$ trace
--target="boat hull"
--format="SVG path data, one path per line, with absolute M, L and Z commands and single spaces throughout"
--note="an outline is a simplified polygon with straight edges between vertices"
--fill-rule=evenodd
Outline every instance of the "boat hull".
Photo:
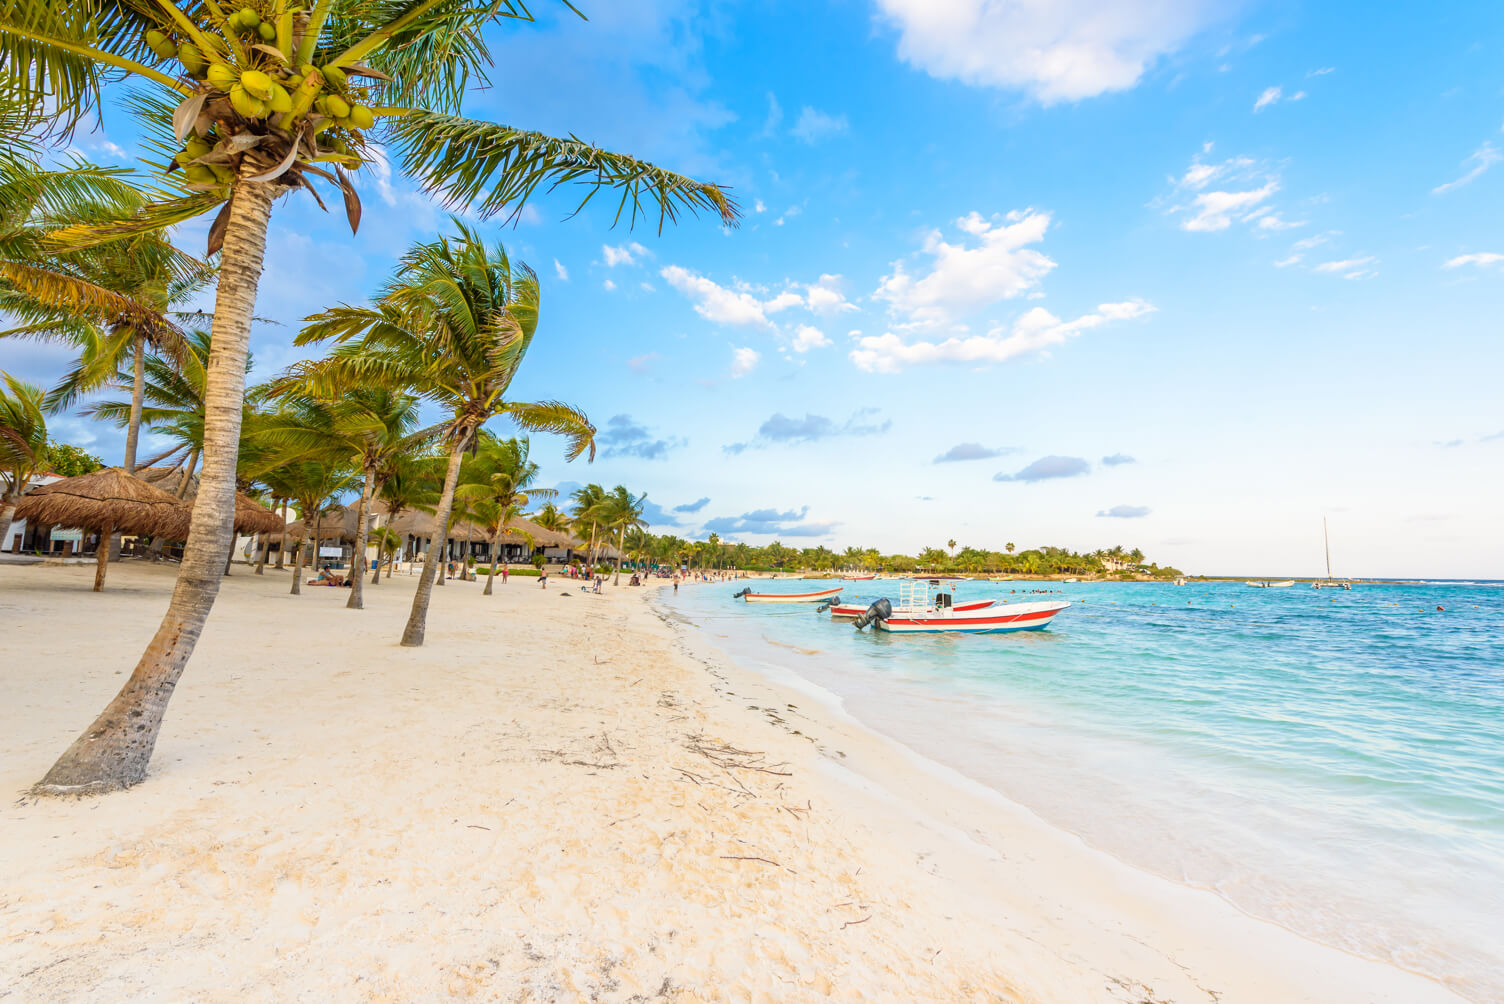
M 747 603 L 792 603 L 815 602 L 835 596 L 841 592 L 841 588 L 835 588 L 808 593 L 788 594 L 761 594 L 749 593 L 744 597 Z
M 877 629 L 893 633 L 1004 633 L 1045 629 L 1059 613 L 1071 604 L 1062 601 L 990 608 L 971 611 L 953 611 L 946 613 L 932 611 L 921 614 L 895 613 L 895 617 L 876 621 Z

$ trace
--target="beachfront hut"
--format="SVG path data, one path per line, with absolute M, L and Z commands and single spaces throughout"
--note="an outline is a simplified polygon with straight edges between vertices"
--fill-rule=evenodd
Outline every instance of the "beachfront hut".
M 275 532 L 285 534 L 285 538 L 299 545 L 311 537 L 316 536 L 314 551 L 314 567 L 318 566 L 319 550 L 327 541 L 341 545 L 341 562 L 343 562 L 343 546 L 355 544 L 357 527 L 356 506 L 340 506 L 313 517 L 311 529 L 307 519 L 289 522 Z
M 32 490 L 19 503 L 15 515 L 32 521 L 96 532 L 99 536 L 94 591 L 101 591 L 107 572 L 110 536 L 116 532 L 143 535 L 182 537 L 186 531 L 189 509 L 181 500 L 117 468 L 106 468 L 89 474 L 59 480 Z
M 242 492 L 236 492 L 234 528 L 238 534 L 267 534 L 281 532 L 286 524 L 282 518 L 255 499 Z

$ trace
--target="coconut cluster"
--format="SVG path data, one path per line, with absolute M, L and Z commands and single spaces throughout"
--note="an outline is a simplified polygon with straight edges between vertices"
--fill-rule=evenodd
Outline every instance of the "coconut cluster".
M 354 168 L 361 165 L 362 132 L 375 126 L 375 114 L 367 103 L 371 90 L 354 82 L 346 70 L 330 61 L 320 64 L 319 55 L 304 39 L 310 16 L 303 8 L 284 9 L 274 0 L 237 8 L 207 8 L 223 18 L 216 28 L 201 24 L 197 42 L 176 24 L 145 32 L 145 45 L 162 61 L 176 60 L 205 97 L 202 109 L 168 171 L 182 168 L 189 183 L 199 187 L 233 183 L 240 148 L 224 142 L 233 133 L 275 131 L 291 138 L 306 140 L 304 160 L 328 160 Z M 355 70 L 379 77 L 364 66 Z

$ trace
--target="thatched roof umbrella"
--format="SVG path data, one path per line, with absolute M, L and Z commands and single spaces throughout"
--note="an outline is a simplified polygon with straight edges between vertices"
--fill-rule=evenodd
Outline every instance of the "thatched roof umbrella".
M 503 537 L 522 538 L 530 537 L 535 546 L 573 548 L 579 547 L 580 543 L 564 533 L 548 529 L 521 516 L 509 519 L 503 531 Z
M 181 500 L 117 468 L 107 468 L 90 474 L 64 479 L 33 489 L 17 506 L 16 517 L 31 521 L 99 532 L 102 544 L 98 550 L 94 592 L 102 589 L 108 565 L 108 539 L 115 532 L 159 536 L 178 536 L 186 531 L 190 510 Z
M 234 523 L 236 533 L 253 534 L 280 533 L 286 524 L 282 518 L 256 500 L 241 492 L 237 492 Z

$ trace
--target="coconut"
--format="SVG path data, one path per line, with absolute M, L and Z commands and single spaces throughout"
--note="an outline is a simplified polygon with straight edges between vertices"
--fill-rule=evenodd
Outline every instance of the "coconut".
M 328 113 L 336 119 L 343 119 L 350 115 L 351 108 L 348 102 L 338 95 L 331 94 L 326 97 L 325 107 Z
M 326 66 L 321 69 L 322 74 L 331 87 L 343 89 L 346 84 L 346 74 L 337 66 L 332 64 Z
M 292 99 L 288 92 L 281 85 L 273 83 L 270 90 L 270 94 L 267 100 L 268 106 L 271 111 L 277 113 L 286 113 L 292 110 Z
M 375 123 L 375 118 L 371 109 L 363 105 L 353 105 L 349 114 L 350 123 L 356 128 L 363 130 L 372 128 Z
M 189 74 L 197 76 L 205 69 L 206 61 L 201 51 L 192 43 L 186 42 L 178 48 L 177 57 Z
M 263 22 L 256 28 L 260 38 L 265 42 L 274 42 L 277 36 L 275 28 L 269 22 Z
M 241 10 L 239 16 L 240 23 L 248 29 L 256 29 L 261 23 L 261 19 L 255 10 L 248 7 Z
M 274 83 L 268 75 L 256 70 L 247 70 L 240 75 L 240 84 L 248 94 L 264 101 L 270 97 Z
M 238 113 L 247 118 L 262 118 L 266 113 L 266 106 L 261 100 L 249 94 L 242 85 L 236 84 L 230 90 L 229 94 L 232 105 Z
M 222 63 L 214 63 L 209 66 L 207 73 L 207 78 L 211 84 L 223 91 L 228 91 L 237 83 L 237 75 L 232 68 Z
M 213 172 L 209 167 L 202 165 L 193 165 L 185 169 L 185 176 L 190 183 L 197 184 L 214 184 L 217 180 Z

